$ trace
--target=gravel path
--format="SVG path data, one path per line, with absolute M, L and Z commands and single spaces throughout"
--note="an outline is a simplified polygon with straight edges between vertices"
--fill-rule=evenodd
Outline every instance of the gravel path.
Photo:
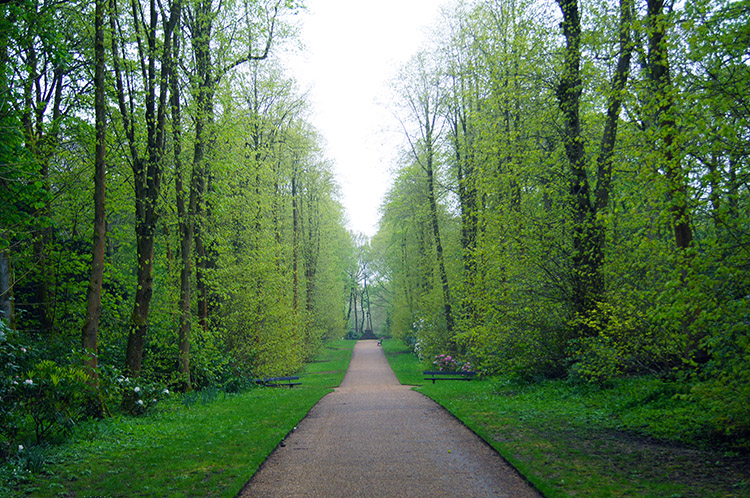
M 348 371 L 340 387 L 320 401 L 281 446 L 274 451 L 239 495 L 243 497 L 428 497 L 445 496 L 535 498 L 541 497 L 492 449 L 451 415 L 428 398 L 399 384 L 376 340 L 364 340 L 356 344 Z

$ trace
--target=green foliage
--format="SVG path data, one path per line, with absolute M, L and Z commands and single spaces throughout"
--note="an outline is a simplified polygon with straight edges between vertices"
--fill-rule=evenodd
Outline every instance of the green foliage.
M 429 78 L 442 82 L 435 166 L 444 188 L 439 198 L 441 233 L 450 234 L 445 248 L 457 325 L 449 335 L 440 320 L 442 303 L 427 195 L 419 162 L 427 137 L 408 141 L 393 185 L 383 204 L 380 229 L 373 243 L 388 292 L 390 334 L 408 341 L 423 358 L 446 352 L 467 358 L 481 373 L 497 373 L 523 379 L 566 378 L 579 383 L 610 387 L 631 374 L 686 379 L 685 393 L 704 415 L 694 431 L 747 438 L 747 320 L 749 233 L 747 174 L 747 96 L 750 83 L 746 49 L 748 11 L 742 3 L 702 1 L 676 7 L 674 13 L 633 11 L 634 21 L 628 22 L 628 3 L 581 4 L 581 47 L 566 45 L 556 5 L 500 1 L 471 5 L 459 3 L 440 28 L 441 36 L 420 56 L 425 60 L 437 54 L 442 63 L 431 68 Z M 622 91 L 616 91 L 612 77 L 625 52 L 623 35 L 635 40 L 629 74 Z M 580 74 L 576 88 L 575 119 L 558 91 Z M 425 75 L 415 68 L 400 75 L 403 82 Z M 623 108 L 608 115 L 607 106 L 621 97 Z M 573 51 L 580 50 L 580 64 L 571 65 Z M 413 95 L 403 95 L 401 105 L 413 104 Z M 416 123 L 402 123 L 407 136 Z
M 340 384 L 349 362 L 355 341 L 335 341 L 326 345 L 304 371 L 303 384 L 292 389 L 252 388 L 233 395 L 214 387 L 183 394 L 172 394 L 158 404 L 159 408 L 138 417 L 123 416 L 92 421 L 79 425 L 72 438 L 62 445 L 37 451 L 35 457 L 43 466 L 43 472 L 34 464 L 31 473 L 24 459 L 27 449 L 13 452 L 12 466 L 0 466 L 0 489 L 10 496 L 21 496 L 31 492 L 36 496 L 56 496 L 60 493 L 117 496 L 136 494 L 167 496 L 235 496 L 276 446 L 298 423 L 321 397 Z M 130 380 L 129 389 L 141 382 Z
M 91 393 L 88 373 L 80 366 L 61 366 L 51 360 L 43 360 L 35 365 L 32 370 L 24 373 L 18 387 L 18 411 L 31 419 L 37 442 L 70 431 L 74 424 L 86 416 L 86 406 Z
M 306 104 L 275 58 L 243 63 L 242 68 L 218 74 L 249 52 L 261 56 L 274 18 L 274 45 L 293 33 L 283 16 L 300 8 L 293 0 L 272 9 L 264 3 L 227 3 L 211 14 L 215 23 L 209 55 L 215 80 L 202 89 L 194 67 L 178 66 L 176 90 L 188 83 L 196 92 L 177 95 L 183 114 L 177 123 L 167 111 L 164 137 L 148 136 L 148 107 L 149 83 L 141 81 L 135 35 L 136 22 L 128 10 L 108 13 L 117 29 L 107 33 L 107 131 L 106 254 L 95 380 L 83 367 L 79 348 L 91 259 L 92 183 L 94 112 L 91 90 L 93 3 L 78 2 L 54 4 L 23 1 L 0 5 L 0 248 L 11 288 L 0 290 L 3 306 L 14 305 L 13 312 L 0 322 L 0 459 L 15 462 L 19 480 L 39 461 L 25 439 L 60 440 L 87 417 L 128 414 L 146 418 L 172 405 L 166 392 L 186 386 L 178 370 L 182 235 L 178 229 L 176 172 L 182 173 L 184 199 L 199 197 L 186 216 L 198 226 L 206 254 L 196 255 L 195 240 L 190 250 L 190 369 L 192 385 L 205 395 L 217 389 L 244 393 L 253 376 L 294 373 L 319 351 L 324 340 L 344 336 L 345 261 L 352 247 L 330 165 L 323 158 L 319 139 L 304 118 Z M 164 149 L 159 151 L 160 174 L 141 178 L 151 192 L 160 192 L 153 206 L 158 223 L 154 228 L 153 283 L 141 375 L 137 379 L 123 376 L 137 281 L 135 228 L 144 219 L 134 198 L 134 168 L 155 158 L 153 146 L 163 138 Z M 199 321 L 196 262 L 204 265 L 208 319 Z M 178 18 L 179 58 L 193 60 L 187 25 L 189 15 Z M 120 107 L 112 48 L 127 61 L 118 61 L 132 101 Z M 205 147 L 203 161 L 191 172 L 199 139 Z M 252 46 L 236 42 L 236 27 Z M 199 99 L 199 89 L 208 90 L 211 102 Z M 28 448 L 22 455 L 16 449 L 20 442 Z M 157 62 L 157 73 L 169 68 Z M 130 107 L 130 122 L 122 119 Z
M 18 408 L 23 371 L 30 366 L 28 347 L 20 344 L 15 333 L 6 327 L 4 322 L 0 320 L 0 439 L 0 457 L 5 458 L 13 451 L 13 445 L 17 443 L 17 435 L 23 423 L 23 419 Z

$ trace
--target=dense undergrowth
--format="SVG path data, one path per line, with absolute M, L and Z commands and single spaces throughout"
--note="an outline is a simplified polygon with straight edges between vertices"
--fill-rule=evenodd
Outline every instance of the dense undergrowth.
M 402 383 L 418 386 L 417 390 L 441 404 L 494 447 L 546 496 L 627 497 L 749 497 L 750 493 L 748 441 L 719 438 L 713 429 L 710 414 L 692 398 L 682 396 L 690 387 L 677 382 L 646 376 L 617 379 L 604 387 L 561 380 L 553 380 L 531 383 L 500 377 L 468 382 L 449 381 L 432 384 L 424 381 L 420 371 L 426 367 L 398 341 L 385 341 L 384 346 L 391 366 Z
M 0 468 L 0 496 L 33 496 L 235 496 L 269 454 L 318 400 L 342 381 L 350 359 L 354 341 L 334 341 L 326 346 L 312 363 L 307 364 L 301 376 L 303 384 L 292 389 L 248 387 L 228 390 L 217 386 L 185 394 L 171 394 L 139 416 L 123 413 L 101 420 L 91 420 L 78 425 L 67 438 L 39 445 L 23 445 Z

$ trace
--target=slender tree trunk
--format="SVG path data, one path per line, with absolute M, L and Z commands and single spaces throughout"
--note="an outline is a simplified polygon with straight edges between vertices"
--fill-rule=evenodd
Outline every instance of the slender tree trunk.
M 465 108 L 461 108 L 453 118 L 453 134 L 455 158 L 457 166 L 457 178 L 460 208 L 461 212 L 461 239 L 463 266 L 464 295 L 461 305 L 461 318 L 466 321 L 469 326 L 473 326 L 478 320 L 476 306 L 472 294 L 477 267 L 476 256 L 476 238 L 478 221 L 476 181 L 474 169 L 474 156 L 471 146 Z
M 320 249 L 320 236 L 318 219 L 319 211 L 319 206 L 315 205 L 316 194 L 310 192 L 306 219 L 308 225 L 305 257 L 306 308 L 309 314 L 313 309 L 313 304 L 314 290 L 316 281 L 315 279 L 318 266 L 318 261 Z
M 13 293 L 13 284 L 12 267 L 10 259 L 6 251 L 0 251 L 0 313 L 2 313 L 0 319 L 11 329 L 15 329 L 15 315 Z
M 183 179 L 182 150 L 182 140 L 180 90 L 177 74 L 174 65 L 170 71 L 170 83 L 175 176 L 176 203 L 178 218 L 178 228 L 180 236 L 180 282 L 178 348 L 178 370 L 180 374 L 183 390 L 188 391 L 192 389 L 190 373 L 191 323 L 192 265 L 193 224 L 192 219 L 195 208 L 195 196 L 192 190 L 188 195 L 188 204 L 186 205 L 186 196 Z M 180 50 L 180 36 L 178 32 L 174 33 L 172 63 L 178 59 Z
M 693 256 L 688 250 L 692 245 L 693 237 L 688 200 L 688 172 L 683 169 L 680 148 L 678 141 L 679 133 L 674 95 L 675 89 L 671 81 L 667 37 L 669 22 L 664 0 L 647 0 L 647 13 L 646 24 L 648 35 L 647 77 L 649 81 L 651 121 L 663 168 L 669 200 L 668 208 L 675 246 L 677 250 L 677 263 L 679 267 L 681 286 L 684 290 L 688 285 L 688 267 Z M 695 329 L 692 325 L 695 319 L 693 313 L 685 303 L 680 325 L 686 341 L 683 353 L 685 358 L 703 363 L 709 360 L 707 351 L 699 345 L 705 336 L 705 331 Z
M 293 236 L 293 308 L 296 314 L 298 312 L 299 300 L 299 256 L 300 234 L 298 188 L 298 174 L 297 163 L 295 162 L 292 174 L 291 185 L 292 214 Z M 356 305 L 355 307 L 355 318 L 356 316 Z
M 432 149 L 431 132 L 428 124 L 428 130 L 426 167 L 428 192 L 428 199 L 430 211 L 432 230 L 435 241 L 436 254 L 438 265 L 439 276 L 441 281 L 444 304 L 444 313 L 447 331 L 450 335 L 454 328 L 452 314 L 449 284 L 446 271 L 443 252 L 442 242 L 440 234 L 437 207 L 435 192 L 434 171 L 433 166 L 434 154 Z
M 672 221 L 672 226 L 676 247 L 680 250 L 685 250 L 691 246 L 693 238 L 688 205 L 687 175 L 682 166 L 677 141 L 678 129 L 676 119 L 676 110 L 674 100 L 674 89 L 671 81 L 667 39 L 667 15 L 664 11 L 664 0 L 647 0 L 648 54 L 648 75 L 651 85 L 652 112 L 654 116 L 653 123 L 656 127 L 658 136 L 662 143 L 664 171 L 670 197 L 670 210 Z
M 360 334 L 363 334 L 365 329 L 366 312 L 365 311 L 364 292 L 364 288 L 363 290 L 360 294 L 360 307 L 362 311 L 362 314 L 360 324 L 360 328 L 359 330 Z
M 350 290 L 348 306 L 346 315 L 346 319 L 347 327 L 351 317 L 352 306 L 353 288 Z
M 634 10 L 634 0 L 620 0 L 620 19 L 619 38 L 620 52 L 611 86 L 611 92 L 608 99 L 607 113 L 602 137 L 597 165 L 596 209 L 598 214 L 608 208 L 612 187 L 612 161 L 615 145 L 623 96 L 630 71 L 631 60 L 633 47 L 631 33 L 631 28 Z M 605 241 L 602 235 L 601 244 Z
M 140 60 L 145 95 L 146 161 L 139 154 L 134 125 L 134 117 L 131 113 L 133 102 L 128 105 L 120 71 L 114 25 L 113 30 L 113 56 L 117 78 L 117 90 L 119 105 L 131 152 L 135 194 L 136 216 L 137 287 L 126 352 L 126 372 L 133 377 L 138 377 L 141 372 L 143 351 L 148 325 L 149 308 L 153 290 L 154 239 L 158 215 L 157 205 L 159 198 L 164 154 L 167 96 L 170 77 L 172 34 L 179 18 L 179 0 L 171 4 L 168 19 L 162 19 L 162 29 L 158 29 L 159 9 L 155 0 L 149 2 L 149 16 L 150 24 L 146 26 L 142 13 L 133 2 L 132 19 L 142 30 L 147 42 L 144 47 L 139 34 L 138 43 L 146 60 Z M 157 75 L 157 58 L 161 63 L 161 73 Z M 165 36 L 160 45 L 157 40 L 158 35 Z M 113 18 L 116 11 L 113 7 Z
M 126 352 L 126 371 L 129 376 L 136 377 L 140 376 L 142 364 L 143 352 L 148 326 L 149 309 L 153 291 L 153 270 L 154 242 L 153 217 L 148 217 L 136 223 L 137 253 L 137 278 L 138 286 L 136 290 L 133 313 L 131 313 L 130 326 Z
M 354 332 L 355 334 L 360 331 L 359 328 L 359 313 L 357 310 L 357 291 L 354 289 L 352 289 L 352 295 L 354 298 Z
M 195 91 L 197 108 L 195 116 L 195 141 L 193 159 L 193 170 L 191 182 L 191 197 L 195 196 L 195 210 L 193 215 L 196 268 L 196 285 L 198 305 L 198 319 L 203 330 L 208 330 L 209 294 L 208 274 L 210 251 L 207 247 L 206 224 L 208 213 L 206 202 L 207 183 L 210 172 L 206 157 L 209 147 L 214 119 L 213 97 L 216 82 L 212 66 L 210 46 L 214 15 L 211 9 L 211 1 L 202 0 L 194 4 L 191 22 L 191 41 L 196 64 L 196 86 Z
M 24 107 L 21 113 L 21 119 L 24 131 L 25 146 L 39 167 L 39 178 L 46 193 L 42 207 L 31 213 L 39 222 L 33 244 L 34 262 L 37 272 L 33 285 L 34 299 L 32 314 L 38 321 L 40 331 L 46 333 L 52 332 L 54 325 L 54 306 L 55 302 L 54 287 L 55 274 L 50 253 L 53 237 L 51 221 L 52 213 L 49 172 L 49 162 L 58 140 L 59 124 L 61 114 L 63 69 L 57 65 L 51 71 L 46 67 L 50 64 L 44 54 L 38 54 L 33 35 L 26 37 L 23 47 L 28 75 L 23 85 Z M 34 33 L 37 28 L 37 15 L 32 14 L 27 20 L 29 33 Z M 42 90 L 42 80 L 48 87 Z M 51 117 L 46 111 L 51 107 Z
M 96 134 L 94 180 L 95 185 L 94 204 L 95 208 L 94 223 L 94 241 L 92 255 L 92 264 L 88 289 L 85 321 L 82 330 L 82 346 L 85 354 L 84 361 L 93 379 L 97 380 L 98 329 L 101 309 L 102 286 L 106 246 L 106 215 L 105 207 L 106 185 L 106 116 L 105 77 L 105 57 L 104 34 L 105 0 L 97 0 L 95 7 L 95 120 Z

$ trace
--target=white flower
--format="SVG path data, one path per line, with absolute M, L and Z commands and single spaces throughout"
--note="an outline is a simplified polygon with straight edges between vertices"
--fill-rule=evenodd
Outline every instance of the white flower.
M 24 384 L 29 385 L 33 385 L 34 383 L 32 379 L 26 379 L 24 382 Z
M 163 392 L 164 393 L 162 394 L 169 395 L 169 391 L 168 389 L 164 389 Z
M 136 393 L 139 393 L 141 391 L 140 387 L 136 386 L 134 389 L 135 394 Z
M 143 400 L 140 400 L 140 398 L 137 402 L 137 403 L 139 406 L 143 406 L 144 405 Z
M 22 445 L 18 445 L 18 451 L 20 452 L 24 450 L 24 446 Z

